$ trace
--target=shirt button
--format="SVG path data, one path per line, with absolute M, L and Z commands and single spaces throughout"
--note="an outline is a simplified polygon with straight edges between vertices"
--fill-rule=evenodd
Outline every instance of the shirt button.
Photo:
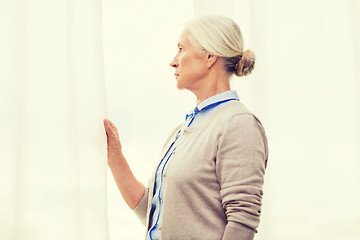
M 159 227 L 159 231 L 160 230 L 163 228 Z
M 161 200 L 161 203 L 164 203 L 164 200 Z

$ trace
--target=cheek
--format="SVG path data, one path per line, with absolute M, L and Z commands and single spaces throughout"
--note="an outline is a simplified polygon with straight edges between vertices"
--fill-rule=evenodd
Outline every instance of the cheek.
M 183 67 L 182 68 L 187 66 L 189 61 L 188 58 L 189 57 L 185 54 L 180 56 L 179 57 L 179 62 L 178 60 L 179 66 L 179 67 Z

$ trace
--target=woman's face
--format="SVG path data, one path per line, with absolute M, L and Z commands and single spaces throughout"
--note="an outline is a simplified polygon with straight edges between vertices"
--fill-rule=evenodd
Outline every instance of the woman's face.
M 195 90 L 200 88 L 203 83 L 202 79 L 203 80 L 206 75 L 207 71 L 207 55 L 198 53 L 195 48 L 190 42 L 188 38 L 189 34 L 186 30 L 180 37 L 178 45 L 178 52 L 172 61 L 170 65 L 175 68 L 175 75 L 177 83 L 177 88 L 182 89 Z

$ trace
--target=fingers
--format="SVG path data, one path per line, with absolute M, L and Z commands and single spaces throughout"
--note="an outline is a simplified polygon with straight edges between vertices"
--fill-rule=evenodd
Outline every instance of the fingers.
M 115 125 L 109 120 L 108 119 L 110 127 L 114 133 L 115 133 L 118 138 L 119 136 L 118 131 Z
M 105 119 L 103 120 L 107 138 L 107 147 L 108 157 L 108 161 L 112 159 L 116 159 L 119 154 L 121 154 L 121 148 L 122 148 L 118 134 L 115 125 L 108 120 L 109 119 Z
M 103 122 L 105 123 L 104 124 L 105 130 L 108 137 L 113 137 L 114 133 L 110 126 L 110 121 L 106 119 L 105 118 Z
M 110 120 L 106 119 L 103 120 L 106 132 L 108 136 L 113 137 L 119 138 L 119 136 L 118 131 L 116 127 Z

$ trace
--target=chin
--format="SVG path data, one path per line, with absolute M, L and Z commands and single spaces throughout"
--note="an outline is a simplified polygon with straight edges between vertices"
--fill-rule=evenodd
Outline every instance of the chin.
M 184 89 L 184 87 L 179 80 L 178 82 L 177 80 L 177 89 L 182 90 Z

